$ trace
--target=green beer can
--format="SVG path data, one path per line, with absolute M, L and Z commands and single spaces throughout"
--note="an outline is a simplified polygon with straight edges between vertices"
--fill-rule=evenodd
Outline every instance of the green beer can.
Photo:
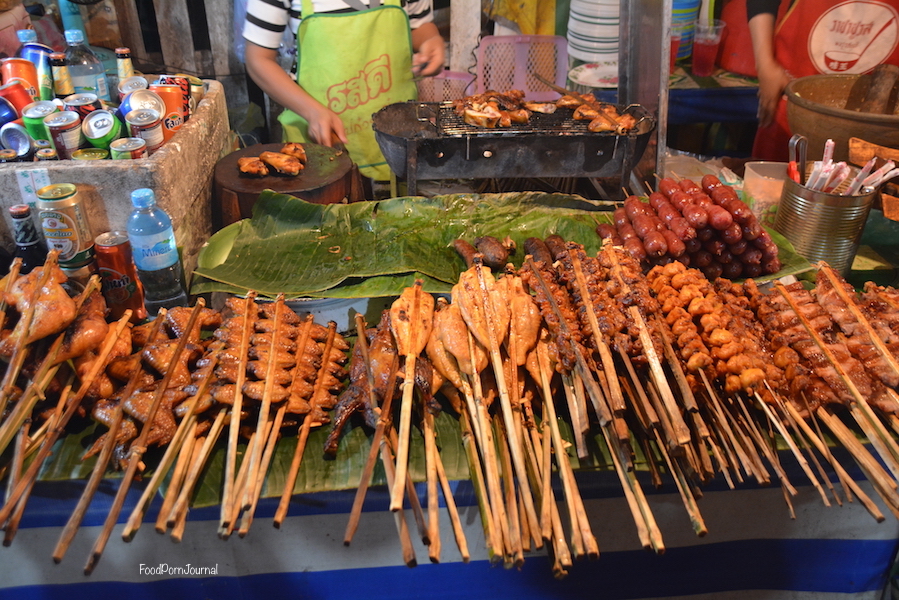
M 87 141 L 96 148 L 108 149 L 112 141 L 122 138 L 123 132 L 122 123 L 112 112 L 103 109 L 99 109 L 90 112 L 84 118 L 82 122 L 82 130 Z
M 25 106 L 22 111 L 22 120 L 25 127 L 31 137 L 35 140 L 49 140 L 49 134 L 44 123 L 44 118 L 57 111 L 58 109 L 57 105 L 51 101 L 42 100 L 31 103 Z

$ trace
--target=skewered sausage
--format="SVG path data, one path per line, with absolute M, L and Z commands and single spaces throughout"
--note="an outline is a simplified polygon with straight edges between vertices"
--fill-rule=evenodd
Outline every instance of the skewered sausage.
M 557 234 L 553 234 L 544 239 L 545 243 L 554 259 L 557 260 L 562 253 L 567 251 L 566 243 L 563 237 Z
M 543 262 L 546 266 L 551 265 L 553 261 L 552 256 L 548 248 L 541 238 L 533 237 L 528 237 L 524 243 L 524 247 L 526 254 L 531 255 L 534 261 Z
M 457 239 L 453 242 L 453 246 L 456 251 L 465 262 L 467 267 L 471 267 L 474 263 L 474 256 L 477 252 L 477 249 L 464 239 Z
M 724 230 L 730 226 L 734 221 L 733 216 L 727 210 L 720 206 L 713 204 L 706 209 L 708 214 L 708 221 L 711 226 L 719 231 Z
M 727 244 L 735 244 L 743 240 L 742 229 L 738 223 L 734 222 L 720 233 L 722 238 Z
M 492 269 L 497 270 L 504 268 L 508 260 L 509 254 L 509 248 L 503 244 L 500 240 L 492 236 L 482 236 L 475 239 L 474 245 L 483 256 L 483 263 Z
M 676 233 L 669 229 L 666 229 L 661 232 L 665 239 L 668 255 L 673 258 L 677 258 L 683 255 L 686 250 L 684 242 L 678 237 Z

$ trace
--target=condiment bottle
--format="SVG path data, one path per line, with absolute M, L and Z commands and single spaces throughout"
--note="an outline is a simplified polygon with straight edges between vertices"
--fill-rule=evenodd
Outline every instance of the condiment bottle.
M 20 274 L 26 274 L 45 262 L 47 254 L 47 246 L 42 236 L 38 231 L 32 219 L 30 207 L 26 204 L 16 204 L 9 208 L 13 224 L 14 239 L 16 247 L 14 256 L 22 259 L 22 264 L 20 270 Z
M 142 188 L 132 192 L 131 199 L 134 208 L 127 224 L 127 235 L 132 247 L 132 256 L 137 268 L 138 276 L 144 288 L 144 304 L 150 316 L 155 317 L 161 308 L 169 308 L 189 305 L 183 282 L 183 273 L 171 220 L 168 214 L 156 204 L 155 194 L 152 189 Z

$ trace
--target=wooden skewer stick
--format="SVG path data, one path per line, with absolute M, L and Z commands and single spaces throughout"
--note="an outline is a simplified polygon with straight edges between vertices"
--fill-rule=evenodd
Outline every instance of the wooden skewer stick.
M 226 453 L 224 482 L 220 515 L 220 530 L 227 530 L 231 524 L 230 520 L 236 498 L 234 490 L 237 459 L 237 450 L 243 399 L 243 386 L 246 376 L 246 367 L 250 338 L 253 332 L 254 322 L 258 317 L 257 309 L 255 304 L 256 292 L 251 290 L 245 297 L 242 317 L 243 321 L 240 344 L 238 352 L 239 360 L 235 385 L 229 425 L 229 434 Z
M 436 455 L 436 465 L 439 479 L 456 542 L 463 562 L 467 564 L 470 560 L 470 553 L 467 545 L 467 541 L 449 481 L 445 472 L 444 466 L 438 452 Z
M 74 396 L 67 397 L 64 410 L 48 432 L 36 456 L 32 461 L 27 470 L 13 490 L 5 506 L 0 509 L 0 524 L 6 523 L 14 507 L 33 485 L 41 466 L 50 454 L 53 446 L 76 411 L 82 400 L 103 368 L 110 353 L 119 336 L 128 324 L 131 312 L 128 310 L 108 335 L 101 348 L 96 361 L 87 375 L 81 382 L 79 389 Z
M 196 393 L 185 401 L 188 405 L 188 409 L 166 450 L 149 483 L 145 488 L 128 519 L 122 533 L 123 541 L 130 542 L 140 527 L 145 513 L 149 505 L 170 469 L 191 430 L 196 419 L 196 407 L 198 402 L 207 392 L 220 353 L 225 346 L 221 342 L 210 348 L 209 357 L 209 362 L 203 369 L 201 378 L 196 382 L 198 388 Z M 163 319 L 156 319 L 149 338 L 154 339 L 158 332 Z M 161 534 L 165 532 L 164 523 L 157 521 L 157 531 L 162 528 Z M 164 516 L 160 509 L 160 518 Z M 172 501 L 177 498 L 174 494 Z
M 245 488 L 241 503 L 243 511 L 249 510 L 256 492 L 256 483 L 260 480 L 259 476 L 260 466 L 264 449 L 268 436 L 261 433 L 271 426 L 269 416 L 271 405 L 271 396 L 275 385 L 274 376 L 277 360 L 278 345 L 281 339 L 282 312 L 285 308 L 283 294 L 279 294 L 273 304 L 274 308 L 273 328 L 269 348 L 269 359 L 266 369 L 265 380 L 262 397 L 257 420 L 255 442 L 252 447 L 248 447 L 246 456 L 251 461 L 249 479 L 250 485 Z M 326 364 L 330 347 L 325 352 L 323 360 Z
M 178 360 L 185 348 L 190 337 L 186 332 L 191 332 L 205 304 L 203 297 L 197 299 L 190 316 L 184 334 L 178 340 L 173 354 L 173 358 L 160 382 L 151 404 L 147 412 L 147 417 L 138 436 L 131 444 L 128 465 L 121 481 L 111 508 L 100 534 L 96 540 L 84 569 L 86 574 L 91 574 L 98 563 L 123 505 L 127 494 L 146 448 L 147 439 L 154 422 L 156 413 L 167 388 L 178 365 Z
M 800 427 L 811 442 L 828 460 L 841 482 L 857 496 L 862 504 L 878 522 L 882 522 L 886 518 L 874 502 L 864 493 L 858 485 L 831 453 L 819 430 L 815 432 L 788 401 L 780 403 L 785 411 L 792 415 L 794 422 Z
M 818 475 L 833 496 L 837 505 L 842 506 L 842 499 L 831 482 L 828 476 L 807 439 L 803 431 L 796 422 L 792 414 L 783 408 L 783 399 L 776 395 L 774 397 L 779 413 L 783 415 L 790 428 L 795 432 L 796 438 L 801 446 L 807 454 L 810 460 L 814 465 Z
M 173 504 L 166 514 L 166 523 L 170 528 L 175 526 L 181 514 L 187 512 L 188 505 L 196 483 L 214 444 L 217 440 L 222 429 L 227 412 L 226 408 L 221 408 L 218 412 L 203 441 L 194 438 L 199 445 L 196 457 L 191 453 L 192 459 L 186 472 L 180 489 Z
M 899 497 L 894 487 L 895 483 L 883 469 L 880 464 L 864 447 L 850 430 L 835 416 L 830 413 L 823 406 L 816 409 L 816 415 L 850 453 L 892 513 L 899 519 Z
M 155 528 L 157 533 L 164 534 L 169 530 L 169 516 L 180 494 L 186 476 L 191 465 L 199 456 L 205 436 L 196 436 L 197 424 L 195 419 L 191 419 L 192 423 L 191 428 L 192 435 L 186 440 L 182 442 L 163 501 L 158 513 Z
M 406 302 L 410 303 L 407 319 L 409 326 L 397 319 L 391 319 L 391 326 L 394 332 L 399 352 L 405 356 L 403 390 L 399 421 L 399 445 L 396 456 L 396 477 L 391 490 L 390 510 L 397 511 L 402 509 L 408 463 L 410 435 L 416 359 L 427 340 L 429 331 L 422 331 L 425 316 L 430 324 L 433 310 L 433 297 L 428 294 L 425 300 L 421 280 L 417 280 L 409 291 L 412 300 L 400 298 L 395 303 Z M 405 306 L 398 306 L 396 310 L 405 310 Z
M 228 526 L 219 528 L 219 537 L 224 540 L 229 539 L 235 528 L 241 512 L 241 507 L 239 503 L 233 502 L 231 508 L 231 513 L 228 518 Z M 247 483 L 248 475 L 250 468 L 250 462 L 245 456 L 238 471 L 234 484 L 234 492 L 241 495 Z M 245 450 L 250 447 L 256 432 L 254 428 L 249 434 Z
M 588 420 L 586 414 L 586 406 L 579 403 L 579 396 L 575 391 L 575 381 L 570 373 L 562 373 L 563 389 L 567 402 L 578 457 L 585 459 L 590 455 L 586 437 L 589 427 Z
M 307 413 L 298 431 L 298 437 L 291 463 L 288 469 L 284 488 L 273 521 L 274 527 L 279 528 L 286 517 L 288 511 L 290 499 L 293 493 L 304 451 L 312 425 L 312 415 Z M 314 320 L 313 316 L 309 315 L 301 326 L 297 344 L 298 352 L 305 348 L 310 336 Z M 299 367 L 295 367 L 294 378 L 299 377 Z
M 17 438 L 12 459 L 9 470 L 9 476 L 7 480 L 7 486 L 3 501 L 6 502 L 15 486 L 21 474 L 25 459 L 26 449 L 29 439 L 30 420 L 26 420 L 19 432 Z
M 440 563 L 441 546 L 439 524 L 439 516 L 440 512 L 438 494 L 439 480 L 437 462 L 439 461 L 434 428 L 434 416 L 423 402 L 421 407 L 422 413 L 423 434 L 425 445 L 426 473 L 428 502 L 428 519 L 429 557 L 432 563 Z
M 463 413 L 460 418 L 460 426 L 462 433 L 462 440 L 468 461 L 471 480 L 478 503 L 479 513 L 485 537 L 485 541 L 490 562 L 495 563 L 502 560 L 502 545 L 501 534 L 495 530 L 493 514 L 487 489 L 485 478 L 478 453 L 477 444 L 472 426 L 472 418 L 470 414 L 470 408 L 463 404 Z
M 238 532 L 239 537 L 245 537 L 249 531 L 261 494 L 265 478 L 269 468 L 276 444 L 280 436 L 281 428 L 287 406 L 287 401 L 281 403 L 270 426 L 266 444 L 260 462 L 257 467 L 250 505 L 244 512 Z
M 403 508 L 397 511 L 393 511 L 394 518 L 401 544 L 403 559 L 407 566 L 412 567 L 417 566 L 417 561 L 409 530 L 408 524 L 405 517 Z M 387 440 L 385 436 L 381 441 L 381 457 L 385 472 L 388 489 L 393 489 L 396 483 L 395 460 L 389 448 Z
M 494 419 L 494 435 L 498 442 L 500 463 L 503 485 L 503 489 L 508 518 L 508 528 L 510 536 L 510 555 L 506 558 L 518 569 L 524 562 L 521 517 L 520 519 L 519 506 L 515 492 L 515 486 L 507 433 L 498 422 Z
M 350 545 L 361 518 L 361 513 L 374 468 L 380 451 L 381 440 L 385 433 L 385 428 L 389 425 L 393 398 L 392 392 L 385 398 L 383 407 L 377 407 L 377 396 L 374 392 L 375 382 L 371 367 L 364 317 L 360 312 L 355 315 L 357 338 L 356 343 L 366 367 L 366 375 L 368 383 L 369 403 L 373 410 L 378 410 L 380 414 L 373 436 L 369 453 L 361 475 L 345 532 L 344 545 Z M 388 370 L 391 374 L 388 379 L 387 390 L 394 390 L 397 361 L 395 354 Z

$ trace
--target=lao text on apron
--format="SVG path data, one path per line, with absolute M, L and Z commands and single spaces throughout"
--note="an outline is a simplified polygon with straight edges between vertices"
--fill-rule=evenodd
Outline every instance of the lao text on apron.
M 356 0 L 347 0 L 349 6 L 363 10 L 334 13 L 314 13 L 311 0 L 303 0 L 302 19 L 297 34 L 298 59 L 297 82 L 312 96 L 339 116 L 347 133 L 349 154 L 363 174 L 376 180 L 389 180 L 390 171 L 376 141 L 372 127 L 371 115 L 388 104 L 416 99 L 416 86 L 412 79 L 412 50 L 409 20 L 398 0 L 389 0 L 382 6 L 375 0 L 367 8 Z M 283 128 L 283 140 L 288 141 L 308 141 L 308 122 L 292 111 L 284 111 L 279 118 Z
M 899 0 L 796 0 L 790 7 L 788 2 L 782 2 L 775 29 L 774 51 L 776 60 L 795 78 L 818 74 L 848 74 L 865 73 L 882 63 L 899 64 Z M 787 118 L 786 97 L 779 101 L 774 123 L 758 130 L 753 149 L 753 156 L 767 160 L 787 161 L 790 135 Z

